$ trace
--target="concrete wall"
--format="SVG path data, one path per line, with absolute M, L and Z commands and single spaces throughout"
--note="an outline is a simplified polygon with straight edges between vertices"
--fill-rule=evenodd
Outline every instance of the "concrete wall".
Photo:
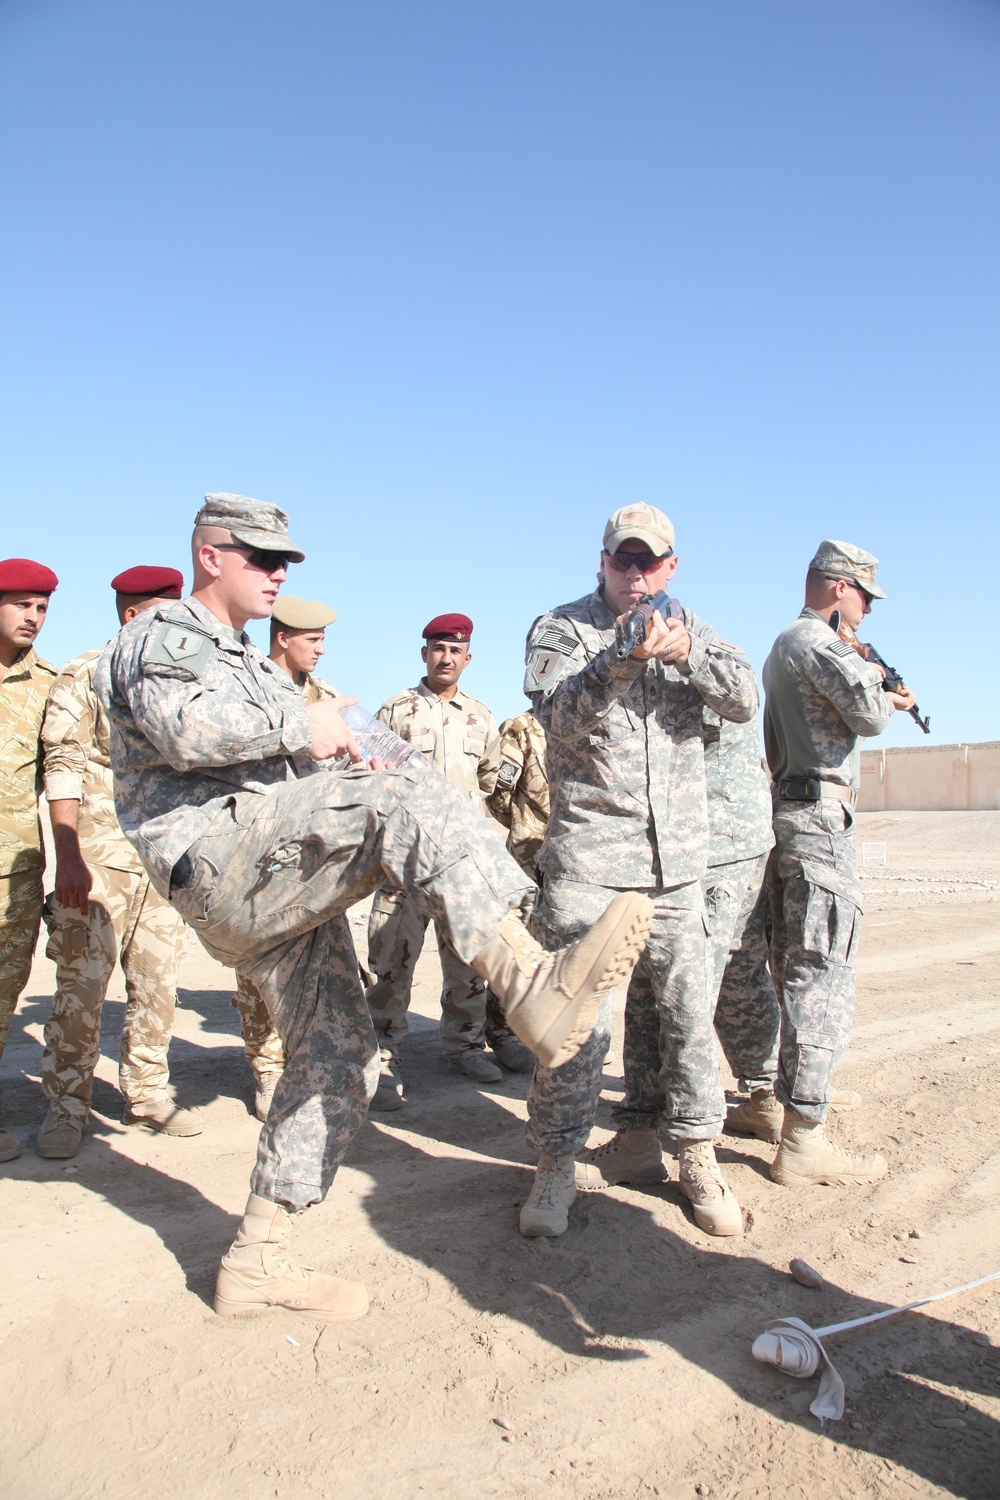
M 861 811 L 907 810 L 1000 810 L 1000 741 L 966 745 L 920 746 L 861 751 L 861 788 L 858 806 Z

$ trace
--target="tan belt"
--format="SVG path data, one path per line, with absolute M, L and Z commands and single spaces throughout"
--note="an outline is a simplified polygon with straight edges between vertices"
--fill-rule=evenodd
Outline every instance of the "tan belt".
M 782 801 L 813 802 L 828 798 L 836 799 L 853 808 L 856 804 L 857 794 L 853 789 L 834 782 L 812 777 L 787 777 L 779 783 L 779 796 Z

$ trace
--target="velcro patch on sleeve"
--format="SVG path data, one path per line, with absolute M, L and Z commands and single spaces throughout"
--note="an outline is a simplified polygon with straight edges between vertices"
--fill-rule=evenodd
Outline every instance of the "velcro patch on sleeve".
M 176 673 L 190 679 L 199 679 L 213 656 L 215 644 L 211 637 L 183 623 L 164 620 L 152 634 L 143 656 L 143 671 L 152 670 L 152 676 L 166 668 L 169 675 Z
M 825 646 L 826 651 L 830 654 L 842 657 L 846 657 L 857 654 L 849 643 L 839 639 L 836 639 Z
M 571 654 L 577 645 L 576 637 L 571 633 L 561 628 L 556 624 L 550 624 L 540 634 L 532 644 L 535 651 L 544 649 L 554 651 L 558 654 Z
M 511 789 L 516 783 L 521 768 L 511 761 L 503 760 L 500 765 L 497 777 L 497 787 L 507 790 Z

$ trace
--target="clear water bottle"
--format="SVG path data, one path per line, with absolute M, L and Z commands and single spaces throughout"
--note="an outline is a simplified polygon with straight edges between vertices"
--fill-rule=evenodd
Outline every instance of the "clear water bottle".
M 408 764 L 426 764 L 426 757 L 359 705 L 355 704 L 342 710 L 342 718 L 351 730 L 358 745 L 362 758 L 366 761 L 377 758 L 385 768 L 398 768 Z

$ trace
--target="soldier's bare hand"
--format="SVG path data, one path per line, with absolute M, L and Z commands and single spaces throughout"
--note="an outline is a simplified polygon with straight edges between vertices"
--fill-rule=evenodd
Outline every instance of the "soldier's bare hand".
M 58 902 L 64 906 L 79 910 L 84 917 L 88 916 L 89 906 L 89 894 L 93 884 L 93 875 L 80 854 L 68 853 L 57 857 L 55 885 L 55 895 Z
M 353 764 L 361 763 L 362 756 L 351 731 L 341 717 L 341 710 L 358 702 L 357 698 L 335 697 L 321 700 L 306 706 L 313 737 L 309 752 L 313 759 L 322 760 L 347 755 Z
M 898 710 L 908 711 L 914 707 L 916 701 L 914 692 L 902 683 L 899 690 L 894 692 L 887 692 L 886 695 Z
M 665 621 L 658 611 L 654 611 L 647 632 L 646 640 L 632 651 L 632 655 L 639 659 L 659 659 L 670 665 L 679 666 L 687 663 L 691 642 L 689 633 L 681 620 L 673 617 Z

